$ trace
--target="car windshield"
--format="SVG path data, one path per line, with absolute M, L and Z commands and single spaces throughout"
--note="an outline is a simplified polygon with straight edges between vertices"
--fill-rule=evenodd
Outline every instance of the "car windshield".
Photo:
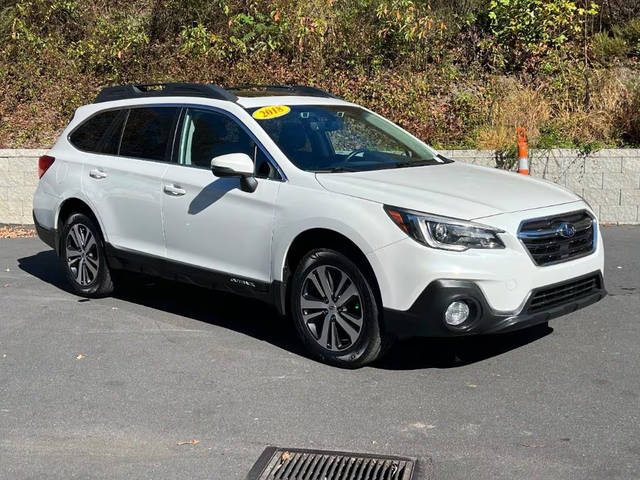
M 279 147 L 298 168 L 308 171 L 321 172 L 342 172 L 371 170 L 440 164 L 448 162 L 420 141 L 389 121 L 364 109 L 352 106 L 320 105 L 297 105 L 295 106 L 275 106 L 250 109 L 249 111 Z

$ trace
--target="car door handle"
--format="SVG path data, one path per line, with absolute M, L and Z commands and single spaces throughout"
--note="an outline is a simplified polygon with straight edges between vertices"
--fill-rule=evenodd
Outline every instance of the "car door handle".
M 96 168 L 97 169 L 92 169 L 89 173 L 89 177 L 96 179 L 103 179 L 107 177 L 107 173 L 101 170 Z
M 166 183 L 163 187 L 163 191 L 168 194 L 174 196 L 181 196 L 186 194 L 186 190 L 183 189 L 178 186 L 171 184 L 173 185 L 166 185 Z

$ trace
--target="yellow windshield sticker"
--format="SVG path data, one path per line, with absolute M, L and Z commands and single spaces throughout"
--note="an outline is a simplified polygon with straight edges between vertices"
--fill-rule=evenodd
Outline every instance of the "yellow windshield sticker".
M 261 120 L 271 119 L 279 117 L 288 114 L 290 111 L 290 107 L 281 105 L 275 105 L 263 107 L 255 111 L 252 116 L 256 119 Z

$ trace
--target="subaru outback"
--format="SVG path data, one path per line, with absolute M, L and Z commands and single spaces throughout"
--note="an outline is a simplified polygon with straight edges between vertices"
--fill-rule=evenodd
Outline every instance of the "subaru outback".
M 80 107 L 52 149 L 38 161 L 40 180 L 34 199 L 34 221 L 40 238 L 57 251 L 73 291 L 88 298 L 110 295 L 119 270 L 135 271 L 253 297 L 272 304 L 281 314 L 290 316 L 302 341 L 314 358 L 343 367 L 359 367 L 379 358 L 394 339 L 416 336 L 441 337 L 506 332 L 533 326 L 597 302 L 604 297 L 602 241 L 595 213 L 583 199 L 558 185 L 518 174 L 451 161 L 394 123 L 367 109 L 310 86 L 250 86 L 226 88 L 202 84 L 175 83 L 159 85 L 132 85 L 103 88 L 93 104 Z

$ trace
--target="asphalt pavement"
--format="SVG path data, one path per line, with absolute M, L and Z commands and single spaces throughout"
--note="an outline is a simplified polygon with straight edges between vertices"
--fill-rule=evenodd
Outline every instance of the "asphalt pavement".
M 505 335 L 449 340 L 420 339 L 399 343 L 382 362 L 356 371 L 339 370 L 308 359 L 299 347 L 291 325 L 263 304 L 190 286 L 131 277 L 114 297 L 88 301 L 69 293 L 58 261 L 51 250 L 36 238 L 0 240 L 0 479 L 75 478 L 195 479 L 242 480 L 267 444 L 418 456 L 423 477 L 442 479 L 640 479 L 640 228 L 611 227 L 605 229 L 607 299 L 541 327 Z

